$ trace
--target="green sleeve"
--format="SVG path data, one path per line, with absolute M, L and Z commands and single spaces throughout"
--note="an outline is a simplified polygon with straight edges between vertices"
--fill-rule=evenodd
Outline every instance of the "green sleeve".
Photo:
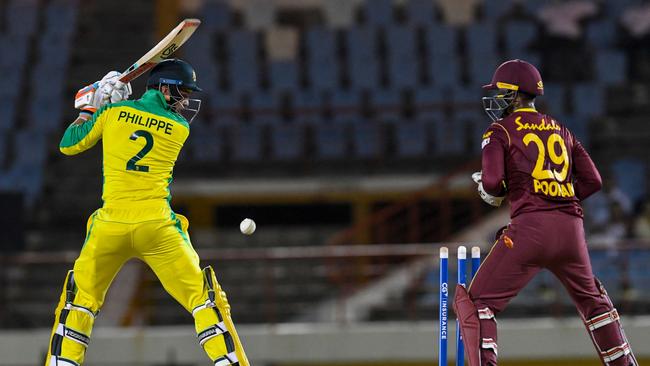
M 88 121 L 80 124 L 71 124 L 66 130 L 61 140 L 59 147 L 61 152 L 66 155 L 74 155 L 82 152 L 94 146 L 102 136 L 103 131 L 104 121 L 109 113 L 110 107 L 107 105 L 96 111 Z

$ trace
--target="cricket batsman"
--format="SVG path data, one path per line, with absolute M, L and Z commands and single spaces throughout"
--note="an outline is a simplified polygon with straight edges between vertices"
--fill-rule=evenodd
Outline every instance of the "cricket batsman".
M 483 98 L 484 109 L 493 121 L 483 136 L 482 147 L 482 171 L 473 174 L 481 199 L 494 206 L 499 206 L 506 197 L 510 204 L 511 222 L 497 233 L 497 240 L 468 288 L 457 286 L 453 306 L 460 323 L 461 332 L 470 366 L 496 366 L 498 348 L 496 315 L 502 311 L 510 300 L 542 269 L 548 269 L 560 280 L 572 298 L 603 364 L 609 366 L 638 366 L 620 322 L 619 316 L 601 282 L 593 275 L 583 228 L 583 212 L 580 202 L 601 189 L 601 177 L 589 155 L 573 134 L 557 120 L 536 110 L 534 104 L 535 98 L 544 94 L 544 86 L 539 72 L 533 65 L 521 60 L 511 60 L 501 64 L 496 70 L 490 83 L 482 88 L 492 91 L 493 95 Z
M 75 155 L 91 148 L 101 139 L 103 152 L 103 206 L 92 214 L 87 223 L 86 237 L 79 256 L 66 277 L 58 305 L 45 366 L 81 366 L 90 340 L 93 324 L 100 311 L 110 284 L 124 263 L 131 258 L 138 258 L 151 267 L 168 293 L 193 315 L 199 342 L 215 366 L 249 366 L 248 361 L 232 321 L 228 301 L 210 266 L 200 269 L 198 256 L 190 242 L 187 219 L 171 210 L 169 189 L 176 160 L 189 134 L 191 120 L 199 110 L 201 100 L 189 98 L 192 92 L 201 91 L 196 82 L 196 75 L 191 65 L 179 59 L 167 59 L 152 68 L 147 81 L 147 89 L 139 100 L 127 100 L 132 91 L 130 85 L 119 82 L 119 72 L 111 72 L 100 81 L 79 91 L 76 100 L 88 100 L 78 118 L 66 130 L 60 143 L 61 153 Z M 92 98 L 81 98 L 88 92 L 94 93 Z

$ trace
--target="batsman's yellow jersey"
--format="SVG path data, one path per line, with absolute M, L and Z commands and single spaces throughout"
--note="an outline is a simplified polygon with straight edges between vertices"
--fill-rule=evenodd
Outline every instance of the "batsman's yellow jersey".
M 78 154 L 94 146 L 101 137 L 103 144 L 103 190 L 102 197 L 105 207 L 136 208 L 148 203 L 159 203 L 168 204 L 170 197 L 169 186 L 172 180 L 173 169 L 179 153 L 189 134 L 189 125 L 183 117 L 173 111 L 166 102 L 162 93 L 157 90 L 148 90 L 141 99 L 106 105 L 97 111 L 90 120 L 82 124 L 69 126 L 60 142 L 60 151 L 67 155 Z

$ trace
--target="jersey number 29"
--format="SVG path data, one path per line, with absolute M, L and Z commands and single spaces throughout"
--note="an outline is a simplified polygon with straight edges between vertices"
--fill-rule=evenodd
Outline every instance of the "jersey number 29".
M 533 178 L 540 180 L 553 179 L 559 182 L 563 182 L 567 177 L 569 166 L 569 158 L 567 149 L 563 138 L 558 134 L 554 133 L 549 136 L 546 145 L 547 149 L 545 149 L 545 144 L 539 136 L 533 133 L 528 133 L 523 138 L 523 143 L 527 146 L 532 142 L 538 147 L 538 154 L 534 168 L 531 174 Z M 558 171 L 554 169 L 544 169 L 547 152 L 551 162 L 557 165 L 562 165 L 562 169 Z M 559 155 L 556 150 L 556 145 L 559 145 L 560 153 Z

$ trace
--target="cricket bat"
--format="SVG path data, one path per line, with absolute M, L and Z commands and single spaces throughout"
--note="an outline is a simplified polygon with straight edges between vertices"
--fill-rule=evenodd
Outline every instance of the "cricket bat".
M 127 83 L 135 79 L 149 70 L 162 61 L 168 58 L 184 44 L 192 35 L 201 23 L 201 20 L 190 18 L 182 21 L 156 45 L 139 59 L 125 70 L 119 77 L 119 81 L 123 83 Z M 79 90 L 75 98 L 75 108 L 82 109 L 90 105 L 97 87 L 96 82 Z

